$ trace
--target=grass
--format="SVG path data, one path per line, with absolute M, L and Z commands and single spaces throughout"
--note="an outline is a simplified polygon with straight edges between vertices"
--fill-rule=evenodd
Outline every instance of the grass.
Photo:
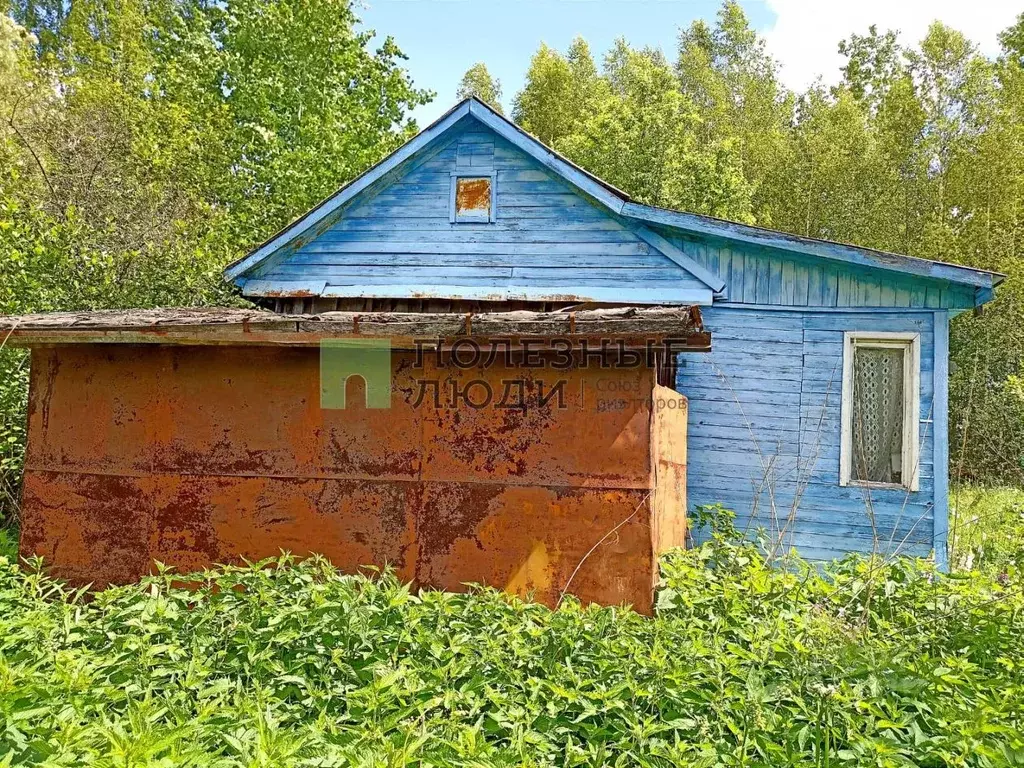
M 956 570 L 967 571 L 974 569 L 1024 569 L 1024 490 L 1011 488 L 990 489 L 965 486 L 955 490 L 951 496 L 950 514 L 951 564 Z
M 137 585 L 105 590 L 89 599 L 48 579 L 39 569 L 19 570 L 9 555 L 0 557 L 0 765 L 191 766 L 769 766 L 998 766 L 1024 763 L 1024 584 L 1014 566 L 989 548 L 972 572 L 943 577 L 922 561 L 881 562 L 852 557 L 823 571 L 792 558 L 782 569 L 769 567 L 754 547 L 737 539 L 727 512 L 709 509 L 717 534 L 706 545 L 666 556 L 656 618 L 648 619 L 621 608 L 584 607 L 569 599 L 557 612 L 486 589 L 460 595 L 430 591 L 414 594 L 391 575 L 343 576 L 318 557 L 298 563 L 287 557 L 247 567 L 223 567 L 197 576 L 190 590 L 166 572 Z

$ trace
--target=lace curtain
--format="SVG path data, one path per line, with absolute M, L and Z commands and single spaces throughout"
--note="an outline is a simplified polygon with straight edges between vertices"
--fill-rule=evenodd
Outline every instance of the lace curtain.
M 901 349 L 877 348 L 862 346 L 854 349 L 852 478 L 856 480 L 886 483 L 902 483 L 902 447 L 904 406 L 903 385 L 904 380 L 903 365 L 905 351 Z

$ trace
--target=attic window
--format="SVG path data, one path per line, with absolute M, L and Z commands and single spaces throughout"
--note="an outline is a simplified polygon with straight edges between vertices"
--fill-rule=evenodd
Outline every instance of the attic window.
M 846 332 L 845 337 L 842 402 L 841 485 L 858 485 L 879 487 L 894 486 L 917 491 L 919 454 L 918 447 L 920 372 L 919 335 L 912 333 L 868 333 Z
M 451 178 L 450 221 L 454 223 L 485 223 L 495 221 L 495 180 L 493 174 L 471 174 L 453 173 Z

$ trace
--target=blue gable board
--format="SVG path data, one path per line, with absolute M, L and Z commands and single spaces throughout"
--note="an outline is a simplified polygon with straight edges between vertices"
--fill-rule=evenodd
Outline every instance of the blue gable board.
M 290 291 L 325 297 L 455 298 L 489 300 L 595 301 L 644 303 L 711 304 L 714 289 L 664 253 L 677 251 L 653 232 L 615 215 L 469 114 L 390 176 L 386 184 L 364 191 L 318 224 L 312 236 L 303 237 L 248 268 L 237 280 L 247 296 L 286 295 Z M 450 219 L 451 174 L 464 173 L 494 176 L 496 207 L 495 222 L 453 223 Z

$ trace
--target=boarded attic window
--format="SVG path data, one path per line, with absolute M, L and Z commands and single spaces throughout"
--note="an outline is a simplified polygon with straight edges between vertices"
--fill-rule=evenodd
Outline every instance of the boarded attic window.
M 495 181 L 492 174 L 453 174 L 451 186 L 451 208 L 450 219 L 451 223 L 491 222 L 495 221 Z

